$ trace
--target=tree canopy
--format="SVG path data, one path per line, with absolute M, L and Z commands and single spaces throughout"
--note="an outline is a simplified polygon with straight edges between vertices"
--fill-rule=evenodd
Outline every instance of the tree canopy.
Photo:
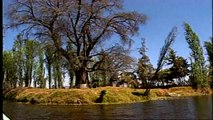
M 146 16 L 135 11 L 131 12 L 124 12 L 122 8 L 122 1 L 120 0 L 55 0 L 25 0 L 23 1 L 14 1 L 10 6 L 8 12 L 8 17 L 10 20 L 10 27 L 17 27 L 21 26 L 24 27 L 23 32 L 26 35 L 30 36 L 34 36 L 39 39 L 45 41 L 52 41 L 55 47 L 60 53 L 63 57 L 65 57 L 70 65 L 74 70 L 75 75 L 78 79 L 76 80 L 77 84 L 83 83 L 87 83 L 87 73 L 90 69 L 87 65 L 93 62 L 92 58 L 99 56 L 101 48 L 109 49 L 114 47 L 107 48 L 102 46 L 114 35 L 118 35 L 120 38 L 120 40 L 123 45 L 131 43 L 131 36 L 135 35 L 139 29 L 139 25 L 144 24 L 146 20 Z M 72 50 L 65 49 L 71 44 L 67 44 L 71 42 Z M 117 43 L 119 43 L 119 40 L 113 40 Z

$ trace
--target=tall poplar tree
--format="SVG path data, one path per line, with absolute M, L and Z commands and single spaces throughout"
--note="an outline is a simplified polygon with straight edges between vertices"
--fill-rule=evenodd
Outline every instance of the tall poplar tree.
M 48 73 L 48 78 L 49 86 L 49 90 L 51 88 L 52 80 L 52 71 L 53 65 L 54 55 L 55 51 L 54 46 L 48 43 L 45 45 L 44 52 L 45 50 L 45 61 Z
M 212 88 L 213 86 L 213 39 L 211 36 L 210 41 L 205 41 L 205 45 L 204 43 L 207 52 L 209 63 L 210 64 L 209 67 L 209 73 L 211 85 Z
M 25 54 L 24 52 L 25 56 L 25 70 L 24 68 L 25 72 L 25 87 L 29 87 L 31 85 L 32 81 L 33 69 L 35 68 L 33 68 L 35 61 L 35 59 L 38 53 L 38 48 L 39 44 L 38 41 L 32 40 L 25 40 L 25 50 L 24 48 Z
M 205 43 L 204 43 L 207 53 L 209 62 L 211 67 L 213 67 L 213 39 L 211 36 L 210 40 L 211 39 L 210 41 L 205 41 Z
M 46 86 L 46 80 L 44 76 L 45 72 L 44 63 L 44 52 L 41 46 L 40 46 L 38 50 L 38 70 L 37 75 L 38 73 L 38 79 L 40 82 L 40 88 L 45 88 Z
M 185 34 L 185 38 L 188 44 L 190 49 L 191 49 L 191 53 L 190 57 L 191 61 L 191 77 L 190 77 L 193 87 L 198 88 L 200 88 L 208 86 L 208 83 L 207 76 L 204 64 L 205 60 L 204 62 L 203 50 L 201 45 L 200 42 L 199 38 L 196 34 L 191 28 L 191 27 L 188 23 L 184 23 Z
M 23 82 L 24 78 L 23 80 L 24 76 L 24 38 L 23 40 L 22 35 L 19 34 L 16 39 L 13 46 L 13 50 L 14 56 L 16 59 L 15 58 L 15 63 L 17 70 L 17 74 L 16 74 L 18 79 L 19 87 L 23 87 L 23 83 L 24 81 Z
M 16 88 L 17 86 L 17 79 L 16 75 L 17 71 L 15 63 L 15 59 L 14 56 L 13 51 L 4 51 L 3 54 L 3 79 L 4 77 L 3 82 L 3 88 L 5 89 L 12 88 Z
M 53 67 L 53 71 L 54 83 L 54 88 L 62 88 L 63 87 L 62 72 L 62 64 L 63 60 L 61 54 L 58 52 L 57 51 L 54 55 Z

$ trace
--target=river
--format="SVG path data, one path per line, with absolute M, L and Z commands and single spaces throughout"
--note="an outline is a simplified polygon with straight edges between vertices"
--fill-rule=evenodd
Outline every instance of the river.
M 3 112 L 12 120 L 80 120 L 84 119 L 85 120 L 102 120 L 107 119 L 111 120 L 122 119 L 122 120 L 127 119 L 131 120 L 136 119 L 212 119 L 212 94 L 207 96 L 203 96 L 187 97 L 175 99 L 150 101 L 141 103 L 124 104 L 102 105 L 74 105 L 66 106 L 62 105 L 58 106 L 34 105 L 18 103 L 6 101 L 3 102 Z

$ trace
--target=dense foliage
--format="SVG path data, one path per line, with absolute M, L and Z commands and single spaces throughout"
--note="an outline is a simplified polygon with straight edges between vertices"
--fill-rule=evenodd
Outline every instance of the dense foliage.
M 207 75 L 207 71 L 204 64 L 205 64 L 203 53 L 203 50 L 198 37 L 194 31 L 193 31 L 188 23 L 184 23 L 185 35 L 185 37 L 190 49 L 191 49 L 191 53 L 190 57 L 191 61 L 191 72 L 190 78 L 194 87 L 197 88 L 207 87 L 209 85 L 208 81 L 209 82 Z
M 205 45 L 204 43 L 207 52 L 209 64 L 209 69 L 208 73 L 210 80 L 211 86 L 213 89 L 213 39 L 211 36 L 210 41 L 205 41 Z
M 171 65 L 171 67 L 169 69 L 169 75 L 168 75 L 166 80 L 169 81 L 167 80 L 171 80 L 178 79 L 178 83 L 179 85 L 183 85 L 186 84 L 184 79 L 189 73 L 189 68 L 188 70 L 189 64 L 188 65 L 187 60 L 180 56 L 177 56 L 173 49 L 171 49 L 168 56 L 167 61 L 167 65 Z M 183 81 L 182 79 L 183 77 Z

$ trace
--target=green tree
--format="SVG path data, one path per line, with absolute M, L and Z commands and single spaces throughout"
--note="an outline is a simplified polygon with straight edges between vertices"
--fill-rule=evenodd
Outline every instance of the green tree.
M 17 38 L 14 43 L 13 48 L 14 57 L 16 58 L 15 61 L 15 62 L 17 69 L 17 74 L 19 85 L 19 87 L 23 87 L 24 77 L 23 73 L 24 75 L 24 38 L 23 40 L 22 35 L 19 34 L 17 37 Z
M 5 89 L 12 88 L 16 88 L 17 86 L 17 79 L 16 75 L 17 71 L 15 63 L 15 59 L 17 58 L 14 58 L 14 56 L 13 51 L 4 51 L 3 54 L 3 79 L 4 77 L 3 82 L 3 88 Z
M 137 69 L 139 77 L 142 81 L 142 87 L 146 88 L 148 83 L 148 80 L 151 80 L 152 78 L 153 73 L 154 69 L 151 63 L 149 58 L 146 54 L 147 49 L 145 45 L 145 39 L 142 39 L 142 45 L 139 51 L 139 52 L 142 57 L 139 59 L 138 64 L 138 71 Z
M 61 54 L 58 52 L 57 51 L 54 55 L 53 67 L 53 71 L 54 83 L 54 87 L 57 88 L 62 88 L 63 87 L 62 72 L 62 64 L 63 60 Z
M 206 49 L 208 57 L 209 62 L 211 67 L 213 66 L 213 39 L 211 36 L 210 40 L 211 38 L 211 41 L 205 41 L 204 45 Z
M 44 40 L 51 40 L 54 44 L 55 47 L 60 54 L 65 57 L 70 64 L 76 66 L 73 66 L 77 80 L 76 83 L 79 84 L 84 84 L 88 82 L 87 78 L 88 74 L 88 71 L 93 70 L 88 68 L 88 65 L 93 57 L 98 56 L 101 49 L 99 48 L 110 38 L 116 33 L 120 38 L 120 42 L 116 40 L 115 43 L 121 43 L 124 47 L 124 45 L 128 45 L 131 41 L 131 36 L 135 35 L 138 31 L 139 25 L 144 24 L 146 20 L 146 16 L 142 14 L 135 12 L 129 12 L 123 11 L 122 2 L 121 0 L 100 0 L 102 1 L 94 0 L 67 0 L 63 1 L 55 0 L 54 1 L 50 0 L 26 0 L 24 1 L 15 1 L 11 4 L 10 8 L 7 12 L 8 17 L 10 20 L 10 27 L 15 27 L 22 26 L 26 28 L 24 32 L 31 33 L 37 37 Z M 73 52 L 67 51 L 66 48 L 68 42 L 67 41 L 71 42 L 73 46 L 74 50 Z
M 209 69 L 209 73 L 211 85 L 212 88 L 213 86 L 213 39 L 211 36 L 210 40 L 212 41 L 205 41 L 204 45 L 206 49 L 208 57 L 208 60 L 210 64 Z
M 162 82 L 162 86 L 166 85 L 163 83 L 167 83 L 167 86 L 169 82 L 173 82 L 173 79 L 171 75 L 171 71 L 168 69 L 163 69 L 159 71 L 157 75 L 157 79 L 160 83 L 160 80 Z
M 183 84 L 184 80 L 181 79 L 185 77 L 189 74 L 189 68 L 188 70 L 189 65 L 187 61 L 187 60 L 182 57 L 177 56 L 176 60 L 175 60 L 173 65 L 170 69 L 175 79 L 176 77 L 179 81 L 181 85 Z
M 194 88 L 200 88 L 208 86 L 208 82 L 206 70 L 204 64 L 205 60 L 204 62 L 203 50 L 201 44 L 200 46 L 200 41 L 198 37 L 194 31 L 193 31 L 188 23 L 184 23 L 185 34 L 185 38 L 188 44 L 190 49 L 191 49 L 191 74 L 190 78 Z
M 32 82 L 33 68 L 36 56 L 37 56 L 38 52 L 37 53 L 39 44 L 37 41 L 33 40 L 25 40 L 24 44 L 25 46 L 24 52 L 26 53 L 24 53 L 25 57 L 25 70 L 24 68 L 25 72 L 25 87 L 29 87 L 30 86 Z
M 44 51 L 45 49 L 45 61 L 48 73 L 48 77 L 49 89 L 51 88 L 52 80 L 52 71 L 54 56 L 55 50 L 54 46 L 49 43 L 48 42 L 45 46 Z
M 38 63 L 38 69 L 37 73 L 38 77 L 38 81 L 40 81 L 40 88 L 45 88 L 46 86 L 46 80 L 44 76 L 45 72 L 44 63 L 44 52 L 42 48 L 42 46 L 40 46 L 38 50 L 38 61 L 39 65 Z
M 72 62 L 68 63 L 70 62 L 66 60 L 64 60 L 64 66 L 67 70 L 68 71 L 69 79 L 70 83 L 69 81 L 70 87 L 68 88 L 71 88 L 75 86 L 76 79 L 74 78 L 76 78 L 75 75 L 75 70 L 74 72 L 75 67 L 74 64 L 69 64 Z M 68 45 L 66 49 L 68 49 L 66 50 L 70 52 L 70 53 L 74 52 L 73 44 L 72 43 L 68 41 L 67 43 Z
M 169 77 L 172 81 L 174 78 L 178 79 L 179 83 L 179 84 L 183 84 L 184 80 L 181 79 L 188 75 L 189 71 L 188 66 L 189 68 L 188 62 L 187 64 L 187 60 L 180 56 L 177 56 L 175 51 L 172 49 L 171 49 L 168 56 L 167 61 L 167 65 L 173 65 L 169 68 L 170 72 Z

